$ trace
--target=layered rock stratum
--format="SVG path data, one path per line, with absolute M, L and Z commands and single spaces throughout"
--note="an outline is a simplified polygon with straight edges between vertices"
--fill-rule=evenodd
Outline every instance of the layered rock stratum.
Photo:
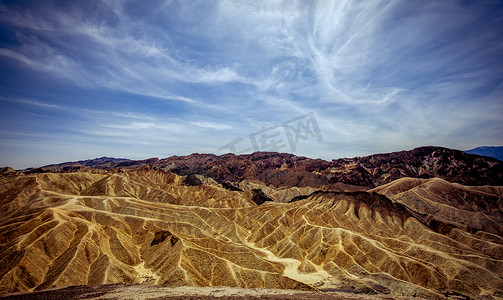
M 211 178 L 208 171 L 198 172 L 189 168 L 186 175 L 177 175 L 154 159 L 139 167 L 137 161 L 107 159 L 105 167 L 75 165 L 64 170 L 54 165 L 37 171 L 16 172 L 10 169 L 0 175 L 0 293 L 35 291 L 79 285 L 95 286 L 106 284 L 152 284 L 171 287 L 182 286 L 222 286 L 248 288 L 274 288 L 310 291 L 346 291 L 369 294 L 420 297 L 430 299 L 503 299 L 503 186 L 479 184 L 501 181 L 499 161 L 477 156 L 452 156 L 443 147 L 425 155 L 437 164 L 416 166 L 406 160 L 387 162 L 379 156 L 358 160 L 362 168 L 366 162 L 384 165 L 378 170 L 396 170 L 405 165 L 417 177 L 444 174 L 430 178 L 401 177 L 381 185 L 379 180 L 360 187 L 355 182 L 315 183 L 321 167 L 311 169 L 292 160 L 295 167 L 289 167 L 284 154 L 258 153 L 249 157 L 264 157 L 254 161 L 254 165 L 275 163 L 278 168 L 264 168 L 259 173 L 245 158 L 243 163 L 235 156 L 235 175 Z M 276 184 L 272 177 L 260 177 L 263 173 L 279 169 L 295 176 L 314 175 L 296 179 L 298 184 Z M 475 186 L 456 183 L 476 180 L 482 165 L 486 173 Z M 169 166 L 173 170 L 183 167 L 172 159 Z M 117 168 L 116 163 L 128 163 L 131 168 Z M 240 177 L 240 172 L 250 172 L 255 176 Z M 232 163 L 223 164 L 230 173 Z M 374 178 L 385 178 L 375 170 Z M 213 161 L 200 166 L 204 171 Z M 423 176 L 420 170 L 427 170 L 430 175 Z

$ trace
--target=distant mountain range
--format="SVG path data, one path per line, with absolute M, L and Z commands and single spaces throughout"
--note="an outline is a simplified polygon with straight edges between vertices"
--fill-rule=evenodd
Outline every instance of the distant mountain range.
M 67 172 L 84 171 L 90 168 L 104 170 L 116 169 L 121 170 L 136 169 L 140 167 L 147 166 L 181 175 L 197 174 L 212 178 L 218 182 L 227 182 L 236 183 L 245 180 L 255 180 L 269 186 L 284 187 L 307 187 L 332 189 L 342 184 L 369 187 L 376 187 L 404 177 L 421 178 L 431 178 L 435 177 L 466 185 L 503 185 L 503 165 L 499 159 L 466 153 L 462 151 L 440 147 L 426 146 L 407 151 L 378 154 L 362 157 L 336 159 L 329 161 L 308 158 L 286 153 L 266 152 L 259 152 L 243 155 L 226 154 L 222 155 L 206 154 L 193 154 L 185 156 L 174 156 L 163 159 L 153 158 L 142 160 L 117 159 L 105 157 L 97 159 L 51 165 L 36 169 L 27 170 L 26 173 L 51 172 Z
M 482 146 L 470 150 L 464 151 L 467 153 L 480 155 L 485 156 L 487 156 L 499 159 L 501 161 L 503 161 L 503 146 Z

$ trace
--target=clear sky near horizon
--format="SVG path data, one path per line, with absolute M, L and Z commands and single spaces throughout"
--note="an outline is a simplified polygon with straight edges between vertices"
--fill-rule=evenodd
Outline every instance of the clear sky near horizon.
M 411 149 L 423 145 L 436 145 L 465 150 L 479 145 L 503 145 L 503 5 L 501 1 L 327 1 L 162 1 L 152 0 L 130 1 L 0 1 L 0 165 L 21 168 L 105 156 L 138 159 L 197 153 L 248 153 L 256 150 L 285 152 L 328 159 Z

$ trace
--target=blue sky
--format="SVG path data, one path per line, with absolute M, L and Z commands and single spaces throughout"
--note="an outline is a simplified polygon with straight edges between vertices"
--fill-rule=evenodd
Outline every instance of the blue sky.
M 237 153 L 259 150 L 273 150 L 329 159 L 403 150 L 425 145 L 437 145 L 460 149 L 503 144 L 503 9 L 501 1 L 156 1 L 0 1 L 0 165 L 21 168 L 105 156 L 138 159 L 197 153 L 225 153 L 233 149 L 223 147 L 234 140 Z M 291 144 L 284 123 L 304 133 Z M 262 143 L 252 143 L 252 137 L 262 137 Z

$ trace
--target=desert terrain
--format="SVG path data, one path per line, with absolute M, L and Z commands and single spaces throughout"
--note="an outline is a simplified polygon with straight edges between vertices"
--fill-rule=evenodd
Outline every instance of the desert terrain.
M 0 296 L 0 298 L 9 299 L 35 299 L 39 300 L 50 299 L 70 300 L 75 299 L 171 299 L 187 300 L 191 299 L 214 300 L 259 299 L 279 300 L 283 299 L 298 300 L 318 299 L 325 300 L 359 300 L 382 299 L 390 300 L 393 299 L 400 300 L 421 299 L 416 297 L 409 297 L 386 295 L 369 295 L 342 290 L 338 291 L 333 290 L 329 291 L 304 291 L 280 289 L 272 289 L 256 288 L 250 289 L 231 287 L 164 287 L 153 285 L 138 284 L 134 285 L 110 284 L 109 285 L 89 286 L 73 286 L 65 288 L 57 288 L 34 292 L 5 294 Z
M 59 290 L 58 297 L 107 298 L 124 299 L 135 293 L 141 298 L 172 297 L 254 297 L 263 296 L 276 299 L 350 299 L 417 297 L 428 299 L 503 299 L 503 191 L 500 161 L 475 155 L 461 154 L 449 149 L 428 148 L 388 155 L 386 166 L 381 156 L 350 159 L 328 162 L 279 154 L 258 153 L 251 157 L 227 156 L 223 158 L 197 155 L 150 161 L 109 161 L 87 165 L 79 162 L 21 171 L 3 168 L 0 183 L 0 293 L 12 298 L 35 297 L 46 299 Z

